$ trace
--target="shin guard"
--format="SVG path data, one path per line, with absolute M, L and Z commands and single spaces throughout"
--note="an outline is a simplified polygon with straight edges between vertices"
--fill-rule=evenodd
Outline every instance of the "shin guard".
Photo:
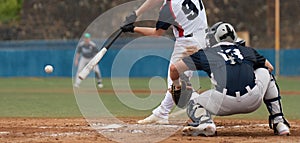
M 288 122 L 284 117 L 283 111 L 282 109 L 281 98 L 279 88 L 277 84 L 274 76 L 272 75 L 271 81 L 269 86 L 267 90 L 268 90 L 264 99 L 264 103 L 266 104 L 269 114 L 270 112 L 269 121 L 269 126 L 272 130 L 273 128 L 275 133 L 276 131 L 275 127 L 279 122 L 283 122 L 285 124 L 290 128 L 290 124 Z M 266 97 L 267 95 L 269 99 L 266 99 Z M 268 91 L 270 90 L 275 90 L 273 91 Z M 278 95 L 273 95 L 276 94 Z M 270 98 L 271 97 L 273 98 Z
M 188 116 L 193 122 L 188 125 L 191 126 L 197 126 L 202 123 L 208 123 L 213 122 L 211 117 L 211 113 L 205 109 L 199 104 L 194 102 L 194 100 L 190 100 L 187 106 L 187 114 Z

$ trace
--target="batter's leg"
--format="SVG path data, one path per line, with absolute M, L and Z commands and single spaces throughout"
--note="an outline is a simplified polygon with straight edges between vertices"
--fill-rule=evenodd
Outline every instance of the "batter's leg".
M 160 124 L 168 124 L 168 117 L 170 112 L 174 106 L 175 105 L 170 92 L 168 90 L 165 95 L 165 97 L 161 103 L 157 108 L 152 111 L 153 114 L 150 116 L 142 120 L 138 121 L 138 123 L 143 124 L 157 123 Z M 185 47 L 190 45 L 190 46 L 194 45 L 193 46 L 198 44 L 197 40 L 193 39 L 186 38 L 184 39 L 180 39 L 182 40 L 177 39 L 174 46 L 174 50 L 171 57 L 170 62 L 170 63 L 174 63 L 178 61 L 184 57 L 187 56 L 189 56 L 185 54 L 186 50 Z M 168 70 L 168 79 L 167 77 L 168 85 L 168 89 L 170 89 L 172 84 L 172 81 L 170 77 L 170 71 Z M 190 78 L 192 77 L 193 73 L 192 71 L 186 71 L 185 74 Z M 168 69 L 170 68 L 170 64 L 169 67 Z
M 169 113 L 173 107 L 174 105 L 174 104 L 171 93 L 168 90 L 165 95 L 165 97 L 161 103 L 157 108 L 152 111 L 152 115 L 142 120 L 139 120 L 138 123 L 141 124 L 153 124 L 151 123 L 160 124 L 169 124 L 168 117 Z M 170 79 L 169 72 L 168 73 L 168 88 L 170 88 L 172 84 L 172 80 Z
M 157 108 L 152 111 L 153 114 L 146 118 L 137 122 L 140 124 L 149 124 L 153 123 L 160 124 L 169 124 L 168 118 L 169 120 L 169 114 L 173 108 L 175 104 L 173 100 L 172 95 L 169 91 L 167 91 L 164 98 L 161 103 Z M 172 84 L 172 81 L 169 75 L 168 78 L 168 88 L 170 88 Z M 192 74 L 192 71 L 188 71 L 184 73 L 190 78 L 191 78 Z
M 153 109 L 153 114 L 161 118 L 168 119 L 169 114 L 170 112 L 173 108 L 175 104 L 173 100 L 172 95 L 168 90 L 165 95 L 165 97 L 163 101 L 161 102 L 160 106 L 158 106 L 154 111 Z M 169 75 L 168 78 L 168 88 L 171 88 L 172 82 L 171 78 L 170 77 Z M 183 74 L 186 74 L 190 79 L 192 76 L 192 71 L 187 71 Z

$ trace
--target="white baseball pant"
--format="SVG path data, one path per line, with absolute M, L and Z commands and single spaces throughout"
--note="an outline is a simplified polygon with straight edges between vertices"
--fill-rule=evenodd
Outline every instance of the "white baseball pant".
M 274 98 L 278 96 L 278 91 L 274 81 L 271 81 L 271 76 L 268 70 L 263 68 L 260 68 L 254 71 L 256 77 L 255 81 L 256 85 L 252 89 L 246 88 L 248 92 L 243 95 L 238 95 L 235 97 L 226 95 L 225 89 L 223 93 L 222 93 L 214 89 L 209 90 L 199 94 L 195 92 L 193 93 L 196 98 L 194 98 L 195 103 L 199 103 L 201 105 L 207 110 L 213 114 L 220 116 L 224 116 L 236 114 L 247 113 L 253 112 L 259 108 L 264 98 L 266 99 L 270 99 Z M 275 112 L 280 112 L 280 107 L 278 103 L 278 107 L 274 108 Z
M 183 37 L 177 38 L 175 43 L 174 48 L 170 61 L 169 68 L 171 64 L 176 62 L 187 56 L 189 56 L 186 52 L 186 47 L 189 46 L 196 46 L 200 49 L 205 48 L 206 44 L 205 39 L 205 30 L 200 30 L 196 32 L 194 32 L 192 37 Z M 172 96 L 170 92 L 168 90 L 165 95 L 165 97 L 161 103 L 157 108 L 152 111 L 153 114 L 161 118 L 168 119 L 168 116 L 175 104 L 172 98 Z M 168 79 L 167 77 L 168 83 L 168 88 L 170 88 L 172 84 L 172 81 L 170 77 L 170 73 L 168 70 Z M 185 74 L 190 78 L 192 77 L 193 73 L 192 71 L 186 71 Z

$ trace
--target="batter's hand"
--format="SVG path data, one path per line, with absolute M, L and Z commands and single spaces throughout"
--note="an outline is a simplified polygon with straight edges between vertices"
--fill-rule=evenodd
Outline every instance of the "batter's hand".
M 121 27 L 131 24 L 132 24 L 136 21 L 137 17 L 136 12 L 134 11 L 129 15 L 128 15 L 123 23 L 123 25 Z
M 134 30 L 135 26 L 133 24 L 129 24 L 121 27 L 123 33 L 124 32 L 129 32 L 134 33 Z

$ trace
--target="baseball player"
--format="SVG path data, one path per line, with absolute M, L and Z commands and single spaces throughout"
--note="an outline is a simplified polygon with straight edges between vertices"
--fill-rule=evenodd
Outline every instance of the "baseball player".
M 186 49 L 187 46 L 194 46 L 195 49 L 190 50 L 198 50 L 205 47 L 205 30 L 208 26 L 207 25 L 207 20 L 204 6 L 202 0 L 165 0 L 162 6 L 160 11 L 158 20 L 155 28 L 145 27 L 135 27 L 133 23 L 136 18 L 135 12 L 126 18 L 127 25 L 121 27 L 124 32 L 136 32 L 148 36 L 159 36 L 163 35 L 168 28 L 172 26 L 174 35 L 176 39 L 173 52 L 169 63 L 174 63 L 184 57 L 189 55 L 190 49 Z M 167 91 L 165 97 L 161 103 L 157 108 L 153 110 L 153 114 L 146 118 L 137 122 L 140 124 L 149 124 L 153 123 L 158 124 L 169 124 L 168 117 L 169 113 L 174 106 L 174 103 L 172 99 L 172 96 L 169 91 Z M 190 78 L 193 74 L 191 70 L 184 73 Z M 171 80 L 168 75 L 168 88 L 170 88 L 172 84 Z M 144 11 L 139 9 L 137 12 Z
M 78 74 L 84 67 L 84 66 L 88 64 L 88 63 L 98 52 L 98 50 L 95 43 L 92 41 L 91 40 L 91 36 L 89 33 L 85 33 L 84 35 L 84 39 L 83 41 L 79 43 L 74 62 L 75 66 L 78 66 L 74 87 L 79 87 L 80 83 L 81 83 L 81 79 L 79 79 Z M 103 88 L 101 73 L 99 68 L 98 63 L 93 69 L 95 73 L 97 81 L 97 84 L 99 88 Z
M 273 128 L 276 135 L 286 135 L 290 134 L 289 125 L 282 112 L 281 98 L 279 94 L 279 89 L 274 78 L 270 73 L 273 69 L 273 67 L 265 58 L 252 48 L 246 47 L 236 43 L 237 36 L 233 27 L 227 23 L 219 22 L 210 28 L 207 35 L 208 42 L 210 46 L 204 50 L 200 50 L 192 55 L 177 62 L 170 67 L 170 75 L 173 82 L 171 93 L 173 93 L 174 101 L 178 104 L 185 104 L 188 102 L 187 111 L 189 117 L 194 123 L 183 128 L 183 133 L 187 135 L 191 135 L 195 136 L 200 135 L 211 136 L 215 134 L 216 130 L 216 126 L 211 118 L 211 114 L 221 116 L 253 112 L 260 107 L 263 100 L 270 114 L 269 119 L 269 124 L 271 129 Z M 190 89 L 191 84 L 185 77 L 181 78 L 180 74 L 187 70 L 204 70 L 210 78 L 214 88 L 199 94 Z M 185 98 L 185 96 L 192 96 L 189 94 L 196 94 L 193 99 L 184 103 L 182 102 Z M 201 111 L 205 111 L 201 114 L 197 114 Z

